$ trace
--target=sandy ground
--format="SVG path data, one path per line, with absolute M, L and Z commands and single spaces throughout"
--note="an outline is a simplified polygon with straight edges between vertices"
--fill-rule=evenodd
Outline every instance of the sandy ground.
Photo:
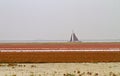
M 63 44 L 65 43 L 59 44 L 54 43 L 52 44 L 48 44 L 44 43 L 46 44 L 0 44 L 0 50 L 114 50 L 112 51 L 98 51 L 90 52 L 86 51 L 60 52 L 0 52 L 0 61 L 1 62 L 0 65 L 0 76 L 120 76 L 120 51 L 115 51 L 120 49 L 120 43 L 86 43 L 82 44 L 77 43 L 73 44 Z M 64 62 L 97 62 L 95 63 L 62 63 Z M 13 62 L 15 62 L 38 62 L 36 63 L 19 63 L 17 64 Z M 63 62 L 61 63 L 49 63 L 51 62 Z M 39 62 L 50 62 L 48 63 L 37 63 Z M 101 62 L 108 62 L 106 63 L 99 63 Z M 6 63 L 3 63 L 4 62 L 6 62 Z
M 37 64 L 33 63 L 21 63 L 23 64 L 17 63 L 19 64 L 15 63 L 8 63 L 10 64 L 4 63 L 0 63 L 0 76 L 120 76 L 120 63 L 116 62 L 118 63 L 35 63 Z

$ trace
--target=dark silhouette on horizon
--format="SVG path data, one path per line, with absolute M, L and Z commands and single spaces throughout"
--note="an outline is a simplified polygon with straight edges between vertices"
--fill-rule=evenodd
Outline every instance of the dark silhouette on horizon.
M 76 33 L 72 32 L 70 40 L 70 42 L 79 42 L 79 40 L 75 34 Z

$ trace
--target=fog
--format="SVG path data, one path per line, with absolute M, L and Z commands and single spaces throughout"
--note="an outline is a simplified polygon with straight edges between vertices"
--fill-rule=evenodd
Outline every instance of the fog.
M 79 39 L 80 40 L 99 40 L 116 39 L 120 39 L 120 0 L 0 0 L 0 40 L 69 40 L 73 29 Z

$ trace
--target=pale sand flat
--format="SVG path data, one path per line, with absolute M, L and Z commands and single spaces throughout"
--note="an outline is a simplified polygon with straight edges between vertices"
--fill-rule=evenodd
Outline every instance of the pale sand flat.
M 5 63 L 1 63 L 0 66 L 0 76 L 80 76 L 78 75 L 85 76 L 112 76 L 117 75 L 115 76 L 120 76 L 120 63 L 118 62 L 114 63 L 32 63 L 34 64 L 30 63 L 22 63 L 24 64 L 17 63 L 19 64 L 13 63 L 9 64 Z M 70 74 L 72 75 L 69 75 Z

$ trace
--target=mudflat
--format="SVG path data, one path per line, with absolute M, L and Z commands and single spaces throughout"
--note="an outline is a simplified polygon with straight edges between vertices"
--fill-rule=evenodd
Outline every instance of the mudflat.
M 67 50 L 71 49 L 69 50 L 73 49 L 71 50 L 87 49 L 85 50 L 90 49 L 100 49 L 98 50 L 103 49 L 120 49 L 120 43 L 118 42 L 119 43 L 114 42 L 116 43 L 113 42 L 109 43 L 102 42 L 104 43 L 100 42 L 102 43 L 71 43 L 68 42 L 64 43 L 1 43 L 0 45 L 0 49 L 29 49 L 27 50 L 32 49 L 47 50 L 45 49 L 49 50 L 53 49 L 51 50 L 56 49 L 56 50 L 63 49 L 63 50 L 66 49 L 64 50 L 69 49 Z
M 12 44 L 0 44 L 0 51 L 1 49 L 8 50 L 13 50 L 13 49 L 17 51 L 18 50 L 30 50 L 30 49 L 34 50 L 38 49 L 39 50 L 44 50 L 41 52 L 0 52 L 0 62 L 17 62 L 19 63 L 24 62 L 22 63 L 27 62 L 31 63 L 35 62 L 33 63 L 46 62 L 54 62 L 52 63 L 57 62 L 119 62 L 120 60 L 120 51 L 116 51 L 116 49 L 120 49 L 120 43 L 17 43 L 19 44 L 14 43 Z M 44 52 L 45 49 L 50 50 L 57 50 L 61 49 L 63 50 L 65 49 L 70 50 L 72 49 L 73 51 L 69 51 L 59 52 L 56 51 L 52 52 Z M 75 50 L 77 49 L 88 49 L 92 50 L 97 49 L 98 51 L 74 51 Z M 99 50 L 99 49 L 103 49 L 103 50 L 107 49 L 108 50 L 113 49 L 113 51 L 99 51 Z

